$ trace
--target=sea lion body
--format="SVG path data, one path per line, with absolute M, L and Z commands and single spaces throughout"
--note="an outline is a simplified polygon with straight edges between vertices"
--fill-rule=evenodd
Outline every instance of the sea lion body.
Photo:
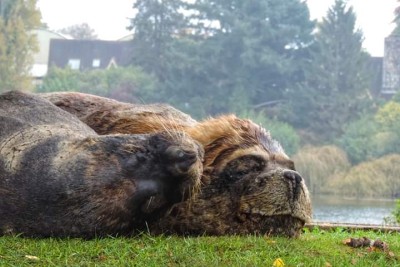
M 42 98 L 21 92 L 8 92 L 0 96 L 0 234 L 13 233 L 22 233 L 26 236 L 69 236 L 88 237 L 130 233 L 135 229 L 144 229 L 144 223 L 160 215 L 173 204 L 189 196 L 189 192 L 198 185 L 202 167 L 201 161 L 202 153 L 201 147 L 184 133 L 170 132 L 142 135 L 120 135 L 100 136 L 74 116 L 58 108 Z
M 278 142 L 274 141 L 268 132 L 260 126 L 248 120 L 240 119 L 232 115 L 227 115 L 196 122 L 189 116 L 167 105 L 152 105 L 146 106 L 119 102 L 105 98 L 79 93 L 51 93 L 43 96 L 58 106 L 74 114 L 100 134 L 121 133 L 152 133 L 167 129 L 178 129 L 184 131 L 203 146 L 205 152 L 201 190 L 197 197 L 188 201 L 175 204 L 169 214 L 149 224 L 149 230 L 155 233 L 200 234 L 222 235 L 229 234 L 273 234 L 295 236 L 299 234 L 305 222 L 311 221 L 311 204 L 307 188 L 300 174 L 295 171 L 294 163 L 290 160 Z
M 161 129 L 180 129 L 193 126 L 198 123 L 188 115 L 166 104 L 149 104 L 149 105 L 125 103 L 103 97 L 88 94 L 73 92 L 58 92 L 54 93 L 44 93 L 39 95 L 62 109 L 76 116 L 83 122 L 93 129 L 99 134 L 108 134 L 112 133 L 125 134 L 145 134 L 153 132 L 157 132 Z

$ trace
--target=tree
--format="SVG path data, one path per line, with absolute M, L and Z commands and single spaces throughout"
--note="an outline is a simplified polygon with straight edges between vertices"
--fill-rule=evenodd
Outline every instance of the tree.
M 94 29 L 92 29 L 87 23 L 84 23 L 80 24 L 76 24 L 59 30 L 60 33 L 64 34 L 69 35 L 75 39 L 81 39 L 92 40 L 97 39 L 97 36 Z
M 19 89 L 31 89 L 30 71 L 32 66 L 33 58 L 32 53 L 38 50 L 36 37 L 29 32 L 39 26 L 41 17 L 40 12 L 36 7 L 36 0 L 16 0 L 10 1 L 0 0 L 0 87 L 0 91 Z
M 391 35 L 394 36 L 399 36 L 400 34 L 400 5 L 396 7 L 394 11 L 394 15 L 395 17 L 393 21 L 394 22 L 396 26 L 392 32 Z M 396 2 L 400 2 L 399 0 Z
M 361 30 L 355 28 L 356 16 L 351 6 L 347 7 L 344 0 L 336 0 L 321 23 L 319 23 L 316 35 L 316 41 L 312 46 L 309 63 L 305 65 L 305 80 L 297 90 L 289 92 L 293 114 L 292 121 L 298 127 L 307 128 L 320 136 L 322 140 L 331 140 L 339 137 L 343 132 L 343 126 L 348 122 L 357 119 L 365 107 L 364 103 L 368 100 L 368 74 L 365 67 L 368 55 L 362 48 L 363 36 Z
M 135 33 L 134 43 L 135 47 L 134 64 L 138 64 L 146 70 L 156 74 L 161 84 L 160 97 L 167 99 L 173 104 L 197 117 L 220 113 L 246 111 L 252 105 L 271 100 L 282 98 L 284 91 L 298 79 L 299 64 L 304 48 L 312 39 L 311 34 L 314 24 L 310 21 L 307 4 L 299 0 L 227 1 L 221 0 L 217 1 L 205 0 L 190 1 L 170 0 L 146 1 L 135 1 L 134 7 L 138 12 L 131 25 Z
M 191 7 L 199 14 L 191 20 L 197 22 L 199 28 L 197 32 L 207 34 L 207 38 L 203 46 L 206 60 L 205 64 L 208 68 L 207 74 L 214 91 L 220 91 L 225 98 L 220 100 L 219 106 L 223 105 L 225 109 L 216 112 L 233 111 L 228 109 L 241 101 L 243 107 L 258 104 L 273 100 L 282 100 L 287 89 L 292 87 L 299 80 L 300 66 L 306 47 L 312 40 L 312 32 L 315 24 L 310 20 L 308 8 L 304 1 L 292 0 L 282 1 L 276 0 L 220 1 L 208 0 L 199 0 Z M 232 96 L 229 100 L 227 95 Z
M 160 82 L 164 82 L 167 78 L 167 66 L 170 62 L 168 60 L 172 47 L 173 37 L 177 35 L 186 27 L 186 21 L 184 16 L 180 10 L 184 5 L 183 1 L 179 0 L 137 0 L 132 7 L 137 10 L 136 16 L 132 19 L 130 28 L 134 33 L 134 39 L 133 43 L 134 47 L 133 63 L 139 65 L 147 71 L 153 74 L 158 78 Z

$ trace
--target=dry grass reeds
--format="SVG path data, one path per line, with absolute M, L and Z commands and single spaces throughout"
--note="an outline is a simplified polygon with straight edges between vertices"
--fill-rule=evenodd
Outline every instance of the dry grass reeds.
M 328 181 L 346 172 L 350 167 L 350 163 L 345 152 L 338 147 L 331 145 L 317 147 L 311 146 L 307 146 L 301 149 L 298 153 L 293 156 L 297 171 L 302 174 L 311 193 L 314 194 L 322 193 Z

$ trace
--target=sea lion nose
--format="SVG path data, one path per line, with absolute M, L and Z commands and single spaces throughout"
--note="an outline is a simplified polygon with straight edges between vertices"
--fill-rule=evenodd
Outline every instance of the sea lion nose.
M 283 176 L 287 179 L 296 183 L 297 184 L 301 183 L 301 182 L 303 179 L 299 173 L 295 171 L 291 170 L 285 170 L 283 174 Z

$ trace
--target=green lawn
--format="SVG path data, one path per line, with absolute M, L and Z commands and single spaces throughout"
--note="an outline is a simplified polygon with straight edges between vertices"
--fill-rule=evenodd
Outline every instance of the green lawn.
M 72 239 L 33 239 L 17 237 L 0 237 L 0 266 L 192 266 L 272 266 L 274 261 L 278 258 L 282 259 L 284 266 L 400 266 L 400 233 L 389 234 L 360 231 L 350 233 L 337 229 L 332 232 L 318 230 L 307 231 L 296 239 L 292 239 L 272 237 L 250 236 L 240 237 L 236 236 L 226 237 L 176 237 L 162 236 L 154 237 L 146 235 L 142 235 L 135 238 L 107 238 L 90 240 Z M 378 238 L 388 243 L 391 253 L 380 251 L 370 251 L 366 248 L 352 248 L 344 245 L 342 241 L 350 237 L 364 237 L 374 239 Z

